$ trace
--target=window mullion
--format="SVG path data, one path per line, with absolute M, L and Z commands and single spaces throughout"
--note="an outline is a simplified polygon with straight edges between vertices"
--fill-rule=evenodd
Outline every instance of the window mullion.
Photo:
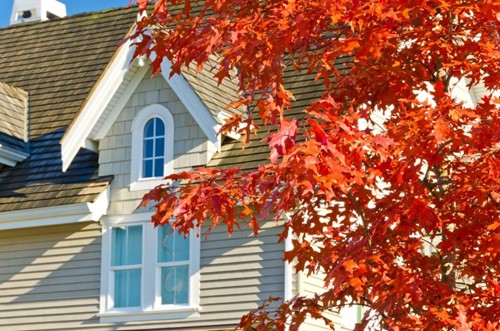
M 160 267 L 173 267 L 178 266 L 189 265 L 190 263 L 190 261 L 188 260 L 183 260 L 183 261 L 165 262 L 157 263 L 157 266 Z
M 143 264 L 137 264 L 135 265 L 129 265 L 117 266 L 113 266 L 111 267 L 111 271 L 129 270 L 134 269 L 141 269 L 143 268 Z
M 143 286 L 144 310 L 154 310 L 155 302 L 155 287 L 156 279 L 155 271 L 156 251 L 154 243 L 156 242 L 155 235 L 155 230 L 153 226 L 149 224 L 145 224 L 145 237 L 143 251 L 144 277 L 143 282 Z

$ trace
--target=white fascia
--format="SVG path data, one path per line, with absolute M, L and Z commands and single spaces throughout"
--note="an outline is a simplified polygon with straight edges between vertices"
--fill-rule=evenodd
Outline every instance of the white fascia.
M 107 67 L 92 91 L 87 98 L 83 107 L 61 141 L 62 149 L 62 155 L 63 171 L 66 171 L 81 147 L 85 147 L 87 138 L 98 121 L 102 113 L 106 108 L 110 101 L 117 91 L 125 77 L 128 71 L 135 47 L 131 47 L 131 41 L 129 40 L 120 47 Z
M 220 143 L 218 135 L 218 129 L 219 125 L 185 78 L 180 74 L 176 74 L 170 77 L 170 74 L 172 70 L 171 63 L 168 59 L 165 58 L 162 63 L 161 68 L 161 74 L 184 105 L 205 134 L 209 141 L 209 149 L 214 150 L 220 150 Z
M 128 101 L 146 74 L 148 70 L 148 66 L 144 63 L 145 59 L 139 58 L 137 70 L 124 90 L 121 95 L 117 102 L 112 107 L 110 112 L 108 116 L 101 126 L 98 130 L 94 137 L 90 137 L 95 140 L 100 140 L 104 138 L 108 133 L 112 126 L 114 124 L 121 112 L 125 107 Z
M 292 299 L 294 294 L 293 293 L 293 267 L 291 263 L 285 260 L 284 265 L 284 302 Z M 285 239 L 285 252 L 293 250 L 292 235 L 291 230 L 289 230 Z M 287 222 L 290 221 L 290 216 L 287 214 L 285 214 L 285 219 Z
M 109 187 L 99 195 L 94 202 L 82 203 L 49 207 L 20 210 L 4 212 L 0 213 L 0 230 L 19 229 L 24 228 L 44 226 L 65 224 L 94 221 L 99 221 L 102 216 L 106 214 L 109 203 Z
M 9 148 L 0 144 L 0 163 L 8 166 L 13 167 L 19 162 L 24 161 L 29 155 L 25 153 Z

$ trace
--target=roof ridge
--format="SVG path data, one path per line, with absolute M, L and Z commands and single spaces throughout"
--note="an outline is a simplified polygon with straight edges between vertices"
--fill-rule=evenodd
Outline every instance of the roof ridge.
M 134 9 L 138 11 L 138 5 L 128 5 L 126 6 L 113 8 L 109 8 L 101 10 L 86 12 L 78 13 L 70 15 L 63 17 L 56 17 L 56 18 L 44 21 L 26 22 L 19 23 L 2 27 L 0 27 L 0 32 L 8 30 L 27 27 L 32 27 L 41 25 L 45 25 L 57 23 L 61 23 L 69 20 L 74 19 L 90 16 L 98 14 L 106 14 L 114 12 L 126 11 Z

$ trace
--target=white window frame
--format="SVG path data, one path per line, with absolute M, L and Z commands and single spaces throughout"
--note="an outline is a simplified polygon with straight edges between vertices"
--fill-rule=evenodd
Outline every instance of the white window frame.
M 174 120 L 172 115 L 167 108 L 159 104 L 152 104 L 140 110 L 133 120 L 131 128 L 132 135 L 131 150 L 131 174 L 130 191 L 149 190 L 162 183 L 163 177 L 172 174 L 174 170 L 173 164 L 174 148 Z M 143 158 L 144 134 L 144 129 L 147 122 L 154 118 L 158 118 L 163 121 L 165 128 L 165 134 L 164 169 L 162 177 L 142 178 Z
M 196 235 L 196 230 L 192 231 L 189 238 L 190 242 L 189 279 L 189 304 L 167 305 L 161 305 L 160 270 L 161 263 L 157 263 L 158 247 L 158 232 L 150 222 L 152 213 L 138 213 L 131 215 L 106 217 L 103 222 L 101 268 L 100 312 L 98 315 L 103 323 L 121 322 L 194 318 L 199 317 L 200 307 L 200 237 Z M 141 307 L 114 308 L 114 279 L 111 265 L 112 229 L 116 227 L 134 226 L 132 225 L 143 225 L 143 236 L 141 282 Z

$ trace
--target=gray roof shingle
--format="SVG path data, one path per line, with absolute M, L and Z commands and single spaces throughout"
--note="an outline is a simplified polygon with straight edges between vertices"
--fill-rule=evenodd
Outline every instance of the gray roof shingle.
M 16 91 L 26 90 L 29 94 L 29 123 L 30 155 L 28 159 L 12 168 L 0 168 L 0 212 L 7 211 L 64 205 L 94 201 L 97 197 L 110 183 L 112 177 L 98 178 L 98 157 L 96 153 L 82 149 L 66 172 L 62 172 L 61 152 L 60 141 L 66 129 L 73 119 L 117 50 L 118 44 L 130 30 L 136 18 L 137 7 L 130 7 L 74 16 L 45 22 L 22 24 L 0 29 L 0 81 L 15 87 Z M 0 113 L 0 123 L 7 120 L 5 113 Z M 19 130 L 14 132 L 19 135 Z M 11 134 L 13 129 L 9 128 Z

